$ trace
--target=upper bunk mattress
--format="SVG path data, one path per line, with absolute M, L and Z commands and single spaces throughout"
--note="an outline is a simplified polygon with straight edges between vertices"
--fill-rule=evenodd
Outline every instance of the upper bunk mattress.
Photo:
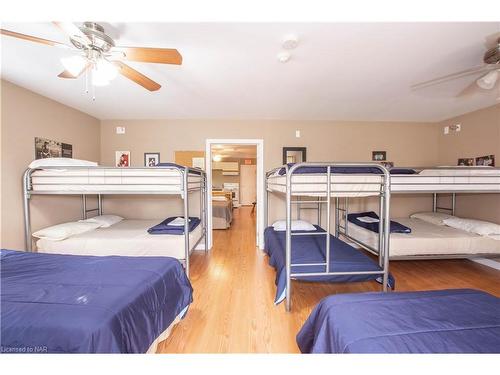
M 70 237 L 61 241 L 52 241 L 45 239 L 40 239 L 35 243 L 39 252 L 47 253 L 104 256 L 110 255 L 133 256 L 160 256 L 173 257 L 179 259 L 185 259 L 185 242 L 184 235 L 179 235 L 157 234 L 153 235 L 148 233 L 147 229 L 161 222 L 161 220 L 124 220 L 107 228 L 99 228 L 92 231 Z M 189 235 L 190 248 L 202 237 L 202 226 L 198 225 Z
M 486 254 L 500 254 L 500 241 L 443 225 L 437 225 L 429 223 L 419 219 L 409 218 L 397 218 L 396 221 L 407 227 L 411 228 L 411 233 L 391 233 L 390 238 L 390 248 L 389 252 L 390 258 L 399 257 L 425 255 L 463 255 Z M 378 234 L 350 222 L 348 224 L 348 234 L 352 237 L 374 248 L 378 249 Z
M 397 293 L 369 293 L 336 295 L 325 298 L 315 308 L 297 335 L 297 343 L 302 353 L 500 353 L 500 298 L 478 290 L 463 289 Z
M 144 353 L 173 323 L 187 308 L 192 301 L 192 287 L 179 261 L 171 258 L 98 257 L 45 254 L 1 250 L 1 344 L 3 352 L 26 353 Z
M 179 169 L 171 168 L 114 168 L 92 167 L 82 167 L 80 168 L 42 169 L 34 171 L 31 176 L 32 190 L 35 192 L 50 192 L 52 193 L 74 191 L 75 193 L 98 192 L 145 192 L 178 193 L 181 191 L 183 183 L 183 176 Z M 201 178 L 200 174 L 188 174 L 188 185 L 193 188 L 199 186 Z

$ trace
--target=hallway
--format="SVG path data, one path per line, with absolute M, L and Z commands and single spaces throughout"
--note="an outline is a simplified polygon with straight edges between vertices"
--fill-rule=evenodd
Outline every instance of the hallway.
M 185 318 L 174 328 L 170 337 L 159 345 L 158 351 L 166 353 L 294 353 L 298 351 L 295 341 L 295 336 L 312 309 L 323 297 L 337 293 L 379 291 L 379 284 L 373 282 L 342 284 L 325 284 L 301 282 L 293 282 L 292 297 L 292 312 L 286 313 L 284 303 L 274 306 L 275 286 L 275 271 L 268 264 L 268 260 L 262 251 L 256 248 L 255 237 L 255 214 L 251 214 L 251 207 L 242 207 L 234 210 L 234 220 L 230 230 L 214 230 L 214 248 L 206 255 L 202 252 L 196 252 L 191 259 L 191 280 L 194 290 L 194 300 Z M 500 272 L 466 260 L 408 261 L 391 262 L 391 272 L 396 277 L 396 291 L 455 288 L 477 288 L 500 296 Z

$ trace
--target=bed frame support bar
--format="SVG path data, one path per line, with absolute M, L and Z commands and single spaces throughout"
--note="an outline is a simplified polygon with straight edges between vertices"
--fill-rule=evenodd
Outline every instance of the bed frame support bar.
M 456 193 L 452 193 L 451 196 L 451 207 L 442 207 L 438 206 L 438 197 L 439 199 L 438 193 L 433 193 L 433 212 L 437 212 L 438 210 L 442 210 L 451 212 L 452 215 L 455 216 L 456 208 Z

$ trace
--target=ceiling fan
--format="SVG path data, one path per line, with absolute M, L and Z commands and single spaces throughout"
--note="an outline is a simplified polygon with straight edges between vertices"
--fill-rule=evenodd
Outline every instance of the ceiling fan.
M 486 51 L 483 56 L 483 64 L 464 70 L 413 85 L 411 88 L 415 90 L 443 83 L 455 79 L 471 75 L 481 75 L 475 80 L 475 84 L 481 88 L 487 90 L 493 89 L 500 80 L 500 36 L 496 41 L 494 46 Z
M 84 22 L 81 28 L 70 22 L 52 22 L 69 37 L 70 45 L 2 29 L 0 29 L 1 34 L 29 41 L 72 50 L 79 53 L 70 57 L 61 58 L 61 61 L 65 69 L 57 77 L 69 79 L 75 79 L 85 73 L 87 80 L 94 86 L 105 86 L 119 73 L 150 91 L 156 91 L 160 89 L 161 85 L 152 80 L 126 64 L 122 61 L 129 61 L 181 65 L 182 57 L 176 49 L 133 47 L 124 47 L 116 46 L 114 40 L 104 32 L 104 27 L 94 22 Z

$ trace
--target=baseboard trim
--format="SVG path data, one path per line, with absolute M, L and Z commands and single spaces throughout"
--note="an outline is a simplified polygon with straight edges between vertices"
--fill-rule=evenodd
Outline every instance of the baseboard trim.
M 470 260 L 495 269 L 497 270 L 500 270 L 500 262 L 492 259 L 484 258 L 474 258 Z

